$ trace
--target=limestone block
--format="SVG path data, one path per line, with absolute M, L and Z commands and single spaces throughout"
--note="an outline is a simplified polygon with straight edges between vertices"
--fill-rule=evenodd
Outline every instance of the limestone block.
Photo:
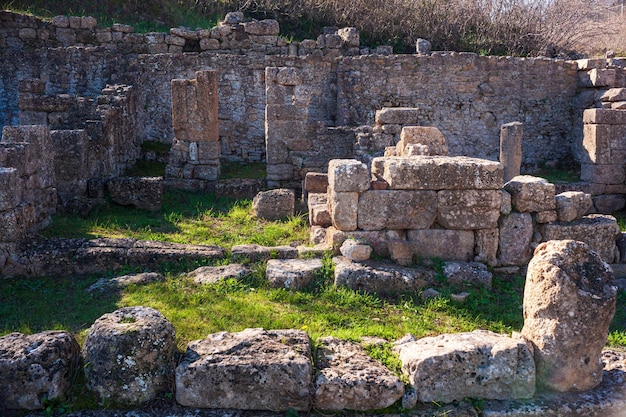
M 80 27 L 83 29 L 95 29 L 97 26 L 97 21 L 94 17 L 90 16 L 82 16 L 81 19 Z
M 522 339 L 515 339 L 484 330 L 477 330 L 469 333 L 449 334 L 424 338 L 397 346 L 404 372 L 415 389 L 419 401 L 426 402 L 434 401 L 448 403 L 454 401 L 461 401 L 468 397 L 480 399 L 512 399 L 531 398 L 535 392 L 535 367 L 532 354 Z
M 359 197 L 359 192 L 331 192 L 329 195 L 329 205 L 332 224 L 336 228 L 343 231 L 353 231 L 357 229 L 357 220 Z
M 141 273 L 125 275 L 112 278 L 101 278 L 89 287 L 87 288 L 87 292 L 92 293 L 108 293 L 119 291 L 131 285 L 145 285 L 156 282 L 161 282 L 165 280 L 165 278 L 162 274 L 153 272 L 147 272 L 145 273 Z
M 53 26 L 63 28 L 68 28 L 69 26 L 69 17 L 64 15 L 58 15 L 53 18 L 51 22 Z
M 621 165 L 606 165 L 583 163 L 581 165 L 581 180 L 583 181 L 600 184 L 621 184 L 625 182 L 626 178 L 623 164 Z
M 426 259 L 436 257 L 447 260 L 469 261 L 473 260 L 474 250 L 474 232 L 463 230 L 427 229 L 425 230 L 411 230 L 407 232 L 407 239 L 411 243 L 414 255 Z
M 170 28 L 170 32 L 169 30 L 170 35 L 180 37 L 187 40 L 191 40 L 196 41 L 199 39 L 198 34 L 196 31 L 194 31 L 180 27 L 178 28 Z
M 337 257 L 332 259 L 335 264 L 334 281 L 336 286 L 343 286 L 354 290 L 363 291 L 376 294 L 397 294 L 409 292 L 416 292 L 434 284 L 435 280 L 435 271 L 424 268 L 411 268 L 400 266 L 390 263 L 372 261 L 368 261 L 357 263 L 342 257 Z
M 626 110 L 626 101 L 622 101 L 620 102 L 613 102 L 611 105 L 611 109 L 618 110 Z
M 84 368 L 87 389 L 95 393 L 101 403 L 113 403 L 123 406 L 135 406 L 153 399 L 158 395 L 169 389 L 174 369 L 174 355 L 176 348 L 174 327 L 159 311 L 146 307 L 125 307 L 100 317 L 93 325 L 82 349 L 83 359 L 90 365 Z
M 279 35 L 280 29 L 278 21 L 271 19 L 265 19 L 265 20 L 246 22 L 244 24 L 244 31 L 249 34 L 252 35 L 266 36 L 269 35 Z
M 243 23 L 245 19 L 244 13 L 240 11 L 236 11 L 234 12 L 228 12 L 226 15 L 223 23 L 227 24 L 234 25 L 241 23 Z
M 28 78 L 19 80 L 18 85 L 18 93 L 26 93 L 41 94 L 45 93 L 46 84 L 45 80 L 40 79 L 36 78 Z
M 202 51 L 211 50 L 216 50 L 220 48 L 220 45 L 218 39 L 205 38 L 204 39 L 200 39 L 200 48 Z
M 0 167 L 0 212 L 3 211 L 12 209 L 19 205 L 22 199 L 23 191 L 23 183 L 16 168 L 8 168 Z
M 499 231 L 498 227 L 493 229 L 484 229 L 475 231 L 475 247 L 474 252 L 475 254 L 474 261 L 485 263 L 490 266 L 495 266 L 497 263 L 497 254 L 499 243 Z
M 24 236 L 35 224 L 36 211 L 33 203 L 26 204 L 22 204 L 10 210 L 0 212 L 0 241 L 5 242 L 15 242 L 21 240 Z
M 342 39 L 345 44 L 350 47 L 360 47 L 360 34 L 358 29 L 354 27 L 346 27 L 338 29 L 337 33 Z
M 599 124 L 618 125 L 622 125 L 626 124 L 626 112 L 621 111 L 617 110 L 607 109 L 595 108 L 593 109 L 588 109 L 583 112 L 583 122 L 586 124 Z
M 303 189 L 310 193 L 326 193 L 328 186 L 328 174 L 322 173 L 312 172 L 308 172 L 305 177 Z
M 267 180 L 272 181 L 289 180 L 293 179 L 294 173 L 294 166 L 290 164 L 268 164 L 266 168 L 267 172 Z
M 503 173 L 501 164 L 493 161 L 466 157 L 429 156 L 417 157 L 374 158 L 372 165 L 372 173 L 377 177 L 384 179 L 392 189 L 433 190 L 474 189 L 483 190 L 487 189 L 494 190 L 502 188 L 502 177 Z
M 283 219 L 294 215 L 295 209 L 295 194 L 293 190 L 287 189 L 276 189 L 258 193 L 253 200 L 253 206 L 256 217 L 264 219 L 273 220 Z
M 302 75 L 298 69 L 289 67 L 278 68 L 276 75 L 276 83 L 283 86 L 294 86 L 301 85 L 303 81 Z
M 428 40 L 420 38 L 419 37 L 416 41 L 416 53 L 421 56 L 430 55 L 432 49 L 432 45 L 431 44 Z
M 376 254 L 382 257 L 388 257 L 390 254 L 388 244 L 391 241 L 401 239 L 404 237 L 402 232 L 393 230 L 369 231 L 342 231 L 332 226 L 327 229 L 327 242 L 333 249 L 338 249 L 347 238 L 352 238 L 358 241 L 365 242 L 371 246 Z
M 20 125 L 48 125 L 48 115 L 46 112 L 32 111 L 20 111 L 19 119 Z
M 402 128 L 400 139 L 396 146 L 396 150 L 400 156 L 429 155 L 433 156 L 438 155 L 444 156 L 448 154 L 448 149 L 445 138 L 438 128 L 434 127 L 418 126 L 407 126 Z M 420 153 L 408 149 L 409 145 L 423 145 Z
M 473 286 L 479 286 L 491 288 L 492 284 L 492 275 L 484 264 L 476 262 L 460 262 L 456 261 L 452 262 L 448 261 L 444 265 L 443 273 L 448 283 L 458 285 L 469 284 Z
M 569 240 L 543 242 L 537 248 L 528 268 L 524 293 L 524 326 L 521 334 L 533 344 L 538 387 L 559 391 L 584 391 L 595 387 L 602 381 L 603 365 L 601 360 L 602 350 L 606 343 L 610 323 L 614 315 L 617 289 L 611 268 L 585 243 Z
M 396 108 L 385 108 L 376 111 L 375 120 L 377 125 L 393 124 L 410 125 L 414 125 L 418 123 L 419 109 L 415 108 L 398 107 Z
M 626 101 L 626 88 L 611 88 L 604 93 L 600 98 L 601 101 L 606 102 L 613 102 Z
M 283 288 L 295 290 L 303 289 L 312 283 L 316 275 L 320 272 L 323 267 L 321 259 L 291 259 L 285 260 L 271 259 L 267 261 L 266 276 L 271 286 L 275 288 Z
M 590 163 L 607 165 L 616 164 L 623 164 L 626 158 L 626 145 L 623 137 L 619 137 L 613 138 L 613 130 L 619 128 L 611 125 L 603 124 L 584 124 L 583 146 L 584 150 L 583 154 L 584 162 Z
M 32 410 L 43 409 L 47 404 L 42 403 L 44 398 L 51 401 L 64 400 L 69 391 L 70 385 L 78 369 L 80 357 L 80 347 L 72 335 L 64 331 L 47 331 L 40 333 L 29 335 L 19 333 L 11 333 L 0 338 L 0 395 L 0 403 L 4 409 L 15 409 Z
M 76 34 L 75 30 L 68 27 L 64 28 L 58 26 L 55 31 L 56 33 L 56 38 L 64 47 L 73 46 L 76 42 Z
M 404 385 L 401 380 L 379 362 L 369 357 L 363 348 L 355 343 L 331 337 L 326 337 L 319 340 L 317 368 L 317 376 L 314 383 L 315 395 L 314 403 L 316 409 L 333 411 L 350 410 L 362 411 L 383 409 L 392 405 L 404 395 Z
M 203 285 L 204 284 L 213 284 L 223 280 L 232 279 L 239 280 L 250 273 L 250 269 L 247 267 L 236 263 L 220 266 L 202 266 L 188 273 L 187 276 L 192 279 L 195 284 Z
M 118 177 L 107 181 L 106 188 L 113 202 L 123 205 L 131 205 L 137 208 L 152 211 L 157 211 L 161 208 L 163 192 L 163 181 L 161 177 Z
M 534 218 L 536 223 L 541 224 L 556 222 L 558 219 L 558 215 L 556 210 L 548 210 L 544 211 L 536 212 Z
M 620 235 L 620 229 L 614 217 L 607 215 L 592 214 L 568 223 L 564 223 L 546 224 L 541 227 L 541 233 L 544 241 L 557 240 L 574 240 L 584 242 L 602 258 L 606 263 L 613 263 L 615 259 L 615 252 L 616 242 Z
M 46 95 L 27 93 L 21 93 L 18 98 L 18 105 L 21 111 L 26 111 L 26 110 L 51 113 L 52 112 L 64 112 L 69 110 L 74 101 L 69 95 L 62 94 L 58 95 Z
M 617 74 L 615 69 L 594 69 L 589 70 L 589 75 L 591 82 L 594 87 L 612 87 L 616 85 Z
M 219 178 L 220 168 L 219 164 L 202 164 L 200 165 L 193 165 L 193 171 L 192 178 L 202 180 L 215 181 Z
M 511 213 L 512 209 L 511 194 L 510 194 L 505 190 L 501 190 L 502 194 L 502 199 L 501 206 L 500 210 L 501 214 L 507 215 Z
M 231 248 L 231 256 L 233 261 L 238 262 L 253 262 L 261 260 L 266 260 L 275 258 L 282 259 L 291 259 L 299 257 L 297 248 L 288 245 L 278 246 L 265 246 L 254 244 L 245 244 L 243 245 L 236 245 Z
M 528 213 L 510 213 L 512 214 L 502 216 L 500 220 L 499 253 L 499 260 L 502 265 L 524 265 L 531 259 L 531 250 L 530 246 L 533 235 L 533 227 L 532 216 Z
M 360 161 L 349 159 L 334 159 L 329 162 L 328 169 L 328 177 L 329 187 L 335 192 L 362 192 L 369 189 L 371 180 L 371 176 L 366 165 Z
M 343 256 L 352 261 L 359 262 L 369 260 L 372 252 L 372 247 L 367 244 L 359 242 L 353 239 L 346 239 L 342 244 L 340 248 L 340 252 Z
M 500 129 L 500 162 L 502 163 L 504 172 L 504 181 L 507 182 L 516 176 L 520 175 L 520 170 L 522 159 L 522 148 L 523 124 L 519 122 L 513 122 L 502 125 Z
M 603 214 L 610 214 L 618 211 L 624 208 L 626 201 L 625 197 L 623 195 L 613 194 L 606 194 L 602 195 L 596 196 L 592 199 L 596 212 Z
M 555 197 L 555 186 L 543 178 L 526 175 L 521 175 L 513 178 L 504 185 L 504 189 L 510 194 L 513 207 L 520 212 L 539 212 L 549 210 L 553 210 L 556 208 Z
M 580 191 L 566 191 L 555 196 L 556 205 L 558 217 L 558 220 L 562 222 L 569 222 L 583 217 L 592 205 L 591 195 Z
M 500 190 L 445 190 L 437 192 L 437 223 L 441 226 L 447 229 L 472 230 L 473 229 L 489 229 L 496 228 L 500 215 L 501 201 L 502 195 Z
M 391 260 L 399 265 L 406 266 L 410 266 L 413 262 L 413 251 L 412 246 L 407 240 L 396 239 L 388 242 L 389 256 Z
M 309 338 L 304 331 L 292 330 L 277 330 L 248 329 L 237 333 L 214 333 L 203 339 L 190 342 L 181 363 L 176 369 L 176 401 L 185 407 L 204 408 L 214 408 L 284 412 L 291 408 L 301 411 L 309 410 L 311 393 L 309 386 L 312 380 L 311 349 Z
M 91 154 L 90 139 L 85 130 L 55 130 L 51 132 L 52 144 L 54 149 L 55 169 L 55 175 L 58 181 L 63 182 L 72 182 L 77 179 L 87 179 L 91 177 Z M 79 190 L 75 190 L 76 194 L 79 194 Z
M 175 79 L 171 81 L 172 101 L 172 125 L 176 139 L 193 142 L 219 142 L 217 83 L 217 71 L 196 71 L 196 79 Z
M 318 226 L 327 227 L 333 224 L 331 219 L 330 212 L 327 202 L 323 204 L 309 205 L 309 221 L 312 226 Z
M 433 191 L 370 190 L 361 194 L 358 203 L 358 228 L 364 230 L 401 229 L 427 229 L 431 227 L 437 215 L 437 194 Z

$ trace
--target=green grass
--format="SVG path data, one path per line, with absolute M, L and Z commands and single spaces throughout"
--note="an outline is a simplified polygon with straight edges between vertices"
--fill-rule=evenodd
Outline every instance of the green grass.
M 163 205 L 160 211 L 152 213 L 112 203 L 96 210 L 89 218 L 84 219 L 77 215 L 59 215 L 53 218 L 52 225 L 40 232 L 45 237 L 81 237 L 86 238 L 107 237 L 116 238 L 127 237 L 145 240 L 152 240 L 194 244 L 217 245 L 230 249 L 232 245 L 251 243 L 269 246 L 285 245 L 295 241 L 300 242 L 308 242 L 308 227 L 304 215 L 297 215 L 282 221 L 268 221 L 254 218 L 251 201 L 215 197 L 213 194 L 178 191 L 165 191 L 163 199 Z

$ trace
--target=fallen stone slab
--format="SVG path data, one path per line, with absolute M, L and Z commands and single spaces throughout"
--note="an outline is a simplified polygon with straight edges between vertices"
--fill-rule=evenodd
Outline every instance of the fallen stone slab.
M 513 178 L 504 185 L 504 189 L 511 195 L 513 207 L 520 212 L 540 212 L 556 209 L 555 194 L 555 186 L 543 178 L 526 175 L 520 175 Z
M 445 262 L 443 272 L 445 277 L 449 283 L 459 285 L 467 284 L 491 288 L 493 275 L 484 264 L 476 262 L 464 263 L 466 262 Z
M 321 271 L 323 267 L 322 259 L 302 259 L 284 260 L 272 259 L 267 261 L 266 272 L 266 276 L 271 286 L 275 288 L 297 289 L 301 289 L 306 287 L 312 283 L 317 273 Z
M 407 375 L 417 394 L 418 400 L 422 402 L 434 401 L 448 403 L 462 400 L 469 397 L 479 399 L 508 399 L 531 398 L 535 391 L 535 366 L 531 352 L 523 339 L 515 339 L 484 330 L 478 330 L 469 333 L 451 334 L 423 338 L 412 342 L 397 345 L 395 349 L 399 352 L 403 370 Z
M 44 398 L 51 400 L 63 400 L 68 394 L 71 382 L 77 371 L 80 358 L 80 347 L 72 335 L 63 331 L 48 331 L 31 335 L 19 333 L 12 333 L 0 338 L 0 412 L 4 409 L 12 409 L 35 410 L 45 408 Z
M 258 193 L 253 200 L 253 205 L 255 216 L 258 218 L 270 220 L 280 220 L 294 215 L 295 209 L 295 194 L 293 190 L 287 189 L 276 189 L 272 190 L 264 191 Z
M 137 208 L 152 211 L 156 211 L 160 210 L 162 204 L 163 188 L 163 181 L 162 177 L 118 177 L 107 181 L 106 188 L 113 202 L 123 205 L 131 205 Z
M 112 278 L 101 278 L 86 290 L 91 293 L 115 291 L 120 290 L 131 285 L 144 285 L 160 281 L 164 281 L 165 278 L 161 273 L 150 272 L 146 273 L 142 273 L 126 275 Z
M 243 245 L 236 245 L 231 248 L 231 255 L 233 262 L 245 263 L 271 259 L 293 259 L 298 257 L 298 251 L 297 247 L 287 246 L 279 246 L 271 247 L 254 244 L 245 244 Z
M 226 279 L 234 279 L 238 280 L 250 273 L 250 269 L 240 264 L 228 264 L 230 265 L 218 266 L 206 266 L 200 267 L 188 273 L 187 276 L 191 278 L 196 284 L 213 284 Z
M 340 248 L 340 253 L 345 257 L 352 261 L 359 262 L 369 260 L 372 252 L 372 248 L 370 245 L 357 241 L 353 239 L 346 239 L 342 244 Z
M 354 290 L 380 294 L 388 294 L 408 292 L 417 292 L 425 287 L 433 285 L 435 281 L 435 271 L 424 268 L 412 268 L 399 266 L 392 263 L 381 262 L 377 261 L 367 261 L 360 263 L 353 262 L 343 257 L 334 257 L 333 261 L 335 265 L 335 285 L 340 286 L 344 286 Z
M 189 407 L 230 409 L 287 411 L 291 408 L 301 411 L 309 410 L 311 396 L 310 385 L 313 373 L 310 342 L 306 332 L 297 330 L 277 330 L 247 329 L 241 332 L 233 333 L 223 332 L 209 335 L 206 339 L 191 341 L 181 362 L 176 369 L 176 399 L 179 404 Z
M 344 410 L 356 410 L 363 411 L 381 409 L 389 407 L 404 395 L 404 385 L 401 380 L 382 364 L 368 356 L 362 347 L 355 343 L 330 337 L 320 339 L 317 354 L 318 359 L 316 367 L 317 375 L 315 382 L 315 408 L 321 410 L 339 411 Z

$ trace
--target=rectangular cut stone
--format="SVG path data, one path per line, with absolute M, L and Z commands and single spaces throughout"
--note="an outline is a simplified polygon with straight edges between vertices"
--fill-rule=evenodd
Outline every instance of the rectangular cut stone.
M 328 174 L 322 173 L 312 172 L 308 172 L 305 177 L 304 186 L 304 190 L 310 193 L 326 193 L 328 186 Z
M 359 161 L 351 159 L 334 159 L 329 162 L 328 171 L 328 182 L 331 189 L 336 192 L 361 192 L 369 189 L 371 181 L 371 176 L 366 165 Z
M 502 188 L 503 182 L 503 171 L 501 163 L 482 159 L 463 157 L 433 156 L 420 156 L 418 157 L 405 157 L 375 158 L 372 167 L 374 175 L 383 179 L 388 183 L 391 189 L 438 190 L 448 190 L 471 189 L 494 190 Z
M 377 125 L 390 124 L 395 124 L 414 125 L 418 123 L 419 109 L 415 108 L 398 107 L 396 108 L 386 108 L 376 111 L 375 120 Z
M 611 165 L 589 164 L 582 163 L 581 166 L 581 180 L 598 184 L 621 184 L 625 182 L 626 177 L 623 165 Z
M 195 142 L 214 142 L 219 141 L 218 114 L 217 71 L 197 71 L 195 79 L 189 80 L 175 79 L 171 81 L 172 97 L 172 126 L 177 139 Z
M 357 229 L 357 219 L 358 207 L 359 193 L 353 192 L 330 192 L 329 205 L 332 223 L 335 228 L 344 231 L 353 231 Z
M 541 229 L 542 241 L 557 240 L 564 240 L 568 239 L 585 242 L 592 250 L 596 251 L 605 262 L 610 263 L 616 261 L 615 257 L 616 253 L 616 242 L 620 235 L 620 229 L 614 217 L 607 215 L 593 214 L 568 223 L 555 223 L 543 225 Z
M 401 231 L 388 230 L 376 231 L 349 231 L 349 232 L 338 230 L 332 226 L 327 228 L 326 241 L 333 248 L 338 249 L 346 239 L 351 238 L 365 242 L 371 246 L 376 254 L 383 257 L 390 257 L 389 242 L 402 239 L 404 235 Z
M 475 257 L 473 261 L 485 263 L 490 266 L 493 266 L 497 264 L 497 254 L 499 243 L 499 228 L 490 229 L 475 230 Z
M 34 111 L 29 111 L 25 110 L 20 112 L 19 120 L 21 125 L 48 125 L 48 113 L 44 112 Z
M 423 230 L 409 230 L 407 233 L 407 238 L 411 244 L 413 254 L 426 259 L 437 257 L 446 260 L 472 261 L 474 252 L 474 231 L 456 230 L 432 229 L 425 229 Z
M 437 213 L 437 196 L 435 191 L 407 191 L 385 190 L 376 191 L 372 190 L 360 194 L 358 206 L 358 228 L 364 230 L 401 229 L 427 229 L 431 227 L 435 220 Z
M 55 174 L 58 181 L 72 181 L 78 179 L 89 179 L 91 175 L 89 152 L 89 138 L 85 130 L 56 130 L 51 132 L 52 141 L 54 149 L 55 161 Z
M 614 126 L 605 124 L 584 124 L 583 147 L 585 151 L 583 153 L 584 161 L 596 164 L 602 164 L 606 165 L 617 164 L 623 164 L 626 156 L 626 150 L 623 142 L 626 142 L 626 137 L 622 138 L 617 134 L 615 138 L 615 143 L 613 143 L 613 132 Z
M 437 223 L 441 226 L 448 229 L 473 230 L 474 229 L 491 229 L 497 227 L 500 212 L 502 196 L 501 191 L 497 190 L 445 190 L 437 192 Z
M 583 112 L 583 122 L 586 124 L 600 124 L 621 125 L 626 124 L 626 112 L 618 110 L 598 108 L 588 109 Z
M 555 196 L 555 185 L 542 178 L 526 175 L 520 175 L 513 178 L 504 185 L 504 189 L 511 195 L 511 201 L 514 208 L 520 212 L 538 212 L 556 209 Z
M 532 255 L 530 246 L 533 235 L 533 225 L 532 216 L 528 213 L 514 213 L 508 215 L 504 215 L 500 220 L 499 249 L 499 259 L 501 264 L 505 266 L 516 265 L 524 265 L 528 263 Z
M 22 182 L 15 168 L 8 168 L 0 167 L 0 211 L 3 211 L 11 209 L 19 205 L 22 197 Z

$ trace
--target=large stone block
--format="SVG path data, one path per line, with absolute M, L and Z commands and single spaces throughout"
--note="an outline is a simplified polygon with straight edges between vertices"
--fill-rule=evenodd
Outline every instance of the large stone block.
M 315 396 L 314 403 L 316 409 L 337 411 L 346 410 L 357 410 L 362 411 L 383 409 L 390 406 L 404 395 L 404 385 L 401 380 L 382 364 L 368 356 L 364 349 L 356 343 L 329 337 L 319 339 L 317 367 L 317 376 L 315 380 Z
M 490 266 L 496 265 L 497 261 L 497 253 L 499 245 L 499 228 L 490 229 L 475 230 L 475 257 L 473 261 L 485 263 Z
M 341 231 L 332 226 L 327 229 L 326 238 L 327 243 L 334 249 L 338 249 L 346 239 L 352 238 L 360 242 L 364 242 L 371 246 L 376 254 L 382 257 L 386 257 L 390 256 L 389 242 L 394 240 L 403 239 L 404 235 L 402 231 L 391 230 L 371 231 Z
M 583 161 L 587 163 L 606 165 L 623 164 L 626 157 L 626 138 L 620 137 L 613 138 L 614 135 L 613 130 L 620 130 L 620 126 L 614 126 L 606 124 L 585 124 L 583 134 Z
M 499 399 L 504 400 L 530 398 L 535 394 L 535 367 L 532 354 L 522 339 L 515 339 L 484 330 L 477 330 L 469 333 L 449 334 L 424 338 L 397 346 L 404 372 L 415 389 L 419 402 L 446 402 L 461 401 L 468 397 L 479 399 Z
M 0 211 L 12 209 L 20 203 L 22 199 L 23 189 L 23 182 L 19 176 L 16 168 L 8 168 L 0 167 Z
M 113 403 L 123 406 L 135 406 L 150 400 L 169 389 L 174 370 L 174 355 L 176 348 L 174 327 L 159 311 L 146 307 L 126 307 L 100 317 L 93 325 L 83 347 L 82 352 L 85 362 L 90 365 L 84 367 L 87 388 L 95 393 L 101 403 Z
M 470 261 L 473 260 L 474 248 L 474 232 L 465 230 L 426 229 L 424 230 L 411 230 L 407 232 L 407 237 L 414 255 L 426 259 L 437 257 L 446 260 Z
M 502 216 L 500 220 L 499 251 L 499 260 L 502 265 L 524 265 L 531 259 L 531 250 L 530 246 L 533 236 L 533 227 L 532 216 L 528 213 L 510 213 L 512 214 Z
M 194 142 L 214 142 L 219 141 L 218 116 L 218 83 L 217 71 L 196 71 L 196 79 L 175 79 L 171 81 L 172 97 L 172 125 L 176 139 Z
M 364 230 L 401 229 L 427 229 L 431 227 L 437 215 L 437 194 L 433 191 L 414 191 L 384 190 L 376 191 L 372 190 L 360 194 L 358 205 L 358 228 Z
M 334 159 L 329 162 L 328 171 L 328 179 L 329 187 L 335 192 L 362 192 L 369 189 L 371 181 L 371 176 L 366 165 L 360 161 L 348 159 L 347 160 L 339 159 Z
M 415 156 L 419 154 L 414 152 L 409 153 L 409 145 L 421 145 L 419 155 L 430 155 L 432 156 L 439 155 L 443 156 L 448 155 L 448 149 L 445 138 L 439 129 L 435 127 L 417 126 L 407 126 L 402 128 L 400 140 L 396 146 L 396 150 L 399 156 Z
M 183 406 L 198 408 L 214 408 L 284 412 L 292 408 L 299 411 L 308 411 L 310 404 L 310 386 L 313 374 L 310 341 L 305 332 L 296 330 L 277 330 L 247 329 L 238 333 L 221 333 L 211 334 L 207 338 L 190 342 L 181 363 L 176 369 L 176 401 Z
M 277 288 L 295 289 L 295 290 L 304 288 L 312 283 L 316 275 L 323 267 L 321 259 L 299 259 L 287 260 L 271 259 L 267 261 L 266 276 L 271 286 Z
M 12 333 L 0 338 L 0 403 L 3 409 L 17 409 L 34 410 L 46 408 L 45 400 L 54 401 L 63 401 L 69 392 L 70 385 L 79 368 L 80 354 L 80 347 L 72 335 L 63 331 L 48 331 L 31 335 L 19 333 Z
M 569 222 L 583 217 L 592 205 L 591 195 L 580 191 L 566 191 L 555 196 L 558 220 L 562 222 Z
M 156 211 L 160 210 L 162 204 L 163 188 L 163 181 L 161 177 L 118 177 L 107 181 L 106 188 L 113 202 L 123 205 L 131 205 L 137 208 L 152 211 Z
M 353 231 L 357 229 L 357 219 L 358 211 L 359 193 L 355 192 L 331 192 L 329 195 L 329 205 L 332 224 L 336 228 L 342 231 Z
M 538 212 L 556 209 L 555 196 L 555 186 L 543 178 L 526 175 L 521 175 L 513 178 L 504 185 L 504 189 L 510 194 L 513 207 L 520 212 Z
M 500 129 L 500 162 L 502 163 L 504 172 L 504 181 L 508 182 L 510 180 L 514 177 L 520 175 L 520 170 L 522 159 L 522 150 L 523 124 L 519 122 L 513 122 L 502 125 Z
M 585 243 L 569 240 L 544 242 L 536 248 L 534 256 L 529 265 L 524 293 L 524 326 L 521 334 L 533 344 L 538 387 L 559 391 L 584 391 L 595 387 L 602 381 L 603 367 L 601 357 L 615 309 L 617 289 L 611 268 Z
M 50 132 L 54 149 L 55 169 L 55 175 L 58 181 L 63 182 L 72 181 L 78 179 L 87 179 L 91 178 L 93 173 L 91 168 L 95 163 L 93 151 L 90 146 L 90 138 L 85 130 L 54 130 Z M 79 195 L 79 189 L 75 191 Z
M 558 240 L 574 240 L 586 243 L 592 250 L 596 251 L 605 262 L 610 263 L 614 263 L 616 252 L 616 242 L 620 235 L 620 230 L 615 218 L 609 215 L 597 215 L 596 214 L 586 216 L 578 220 L 573 221 L 569 223 L 561 223 L 547 224 L 542 226 L 541 231 L 543 241 Z
M 580 177 L 582 181 L 598 184 L 623 184 L 626 179 L 626 175 L 623 164 L 617 164 L 607 165 L 597 164 L 581 163 L 581 175 Z
M 405 157 L 375 158 L 372 164 L 372 170 L 374 175 L 383 179 L 388 183 L 391 189 L 438 190 L 472 189 L 493 190 L 502 188 L 503 169 L 500 163 L 488 160 L 465 157 L 427 156 L 419 157 Z
M 415 108 L 399 107 L 394 108 L 384 108 L 376 111 L 375 120 L 376 124 L 380 125 L 389 124 L 414 125 L 418 123 L 419 109 Z
M 586 124 L 601 124 L 618 125 L 622 125 L 626 124 L 626 112 L 617 110 L 598 108 L 588 109 L 583 112 L 583 122 Z
M 264 219 L 274 220 L 284 219 L 295 214 L 295 194 L 293 190 L 287 189 L 276 189 L 274 190 L 262 191 L 255 196 L 253 200 L 253 206 L 256 217 Z
M 437 223 L 441 226 L 448 229 L 473 230 L 474 229 L 492 229 L 497 227 L 500 211 L 502 199 L 501 191 L 497 190 L 446 190 L 437 192 Z

